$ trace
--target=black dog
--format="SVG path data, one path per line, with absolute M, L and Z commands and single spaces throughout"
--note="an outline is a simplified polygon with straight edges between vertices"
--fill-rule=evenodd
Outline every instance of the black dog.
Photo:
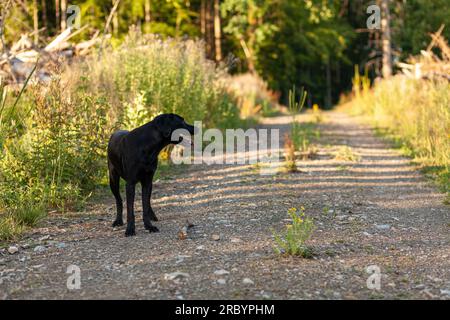
M 126 181 L 127 226 L 125 236 L 135 236 L 134 200 L 136 183 L 140 182 L 142 186 L 143 219 L 145 228 L 151 232 L 158 232 L 159 230 L 150 223 L 158 220 L 151 207 L 150 202 L 153 176 L 157 168 L 158 159 L 158 155 L 163 148 L 170 144 L 177 144 L 182 142 L 183 138 L 181 137 L 176 141 L 171 140 L 172 133 L 177 129 L 186 129 L 192 136 L 194 133 L 194 127 L 186 123 L 182 117 L 174 114 L 163 114 L 156 117 L 150 122 L 131 131 L 120 130 L 111 135 L 108 145 L 108 164 L 110 184 L 110 188 L 116 199 L 117 213 L 113 226 L 123 226 L 123 220 L 122 214 L 123 208 L 122 199 L 120 193 L 120 177 Z

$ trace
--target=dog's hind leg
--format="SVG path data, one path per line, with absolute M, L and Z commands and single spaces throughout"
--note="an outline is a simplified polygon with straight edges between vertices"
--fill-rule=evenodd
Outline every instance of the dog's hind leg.
M 151 224 L 151 221 L 156 221 L 158 220 L 156 216 L 151 207 L 150 201 L 151 197 L 152 187 L 152 180 L 153 176 L 150 177 L 141 182 L 142 186 L 142 195 L 143 215 L 143 219 L 145 228 L 151 232 L 157 232 L 159 231 L 156 227 Z
M 116 201 L 116 205 L 117 213 L 116 218 L 112 225 L 114 227 L 123 225 L 123 202 L 120 193 L 120 177 L 114 169 L 110 170 L 109 177 L 110 187 Z
M 127 212 L 127 226 L 125 234 L 125 236 L 133 236 L 136 234 L 135 231 L 135 221 L 134 210 L 135 188 L 136 183 L 127 182 L 126 186 L 126 190 Z

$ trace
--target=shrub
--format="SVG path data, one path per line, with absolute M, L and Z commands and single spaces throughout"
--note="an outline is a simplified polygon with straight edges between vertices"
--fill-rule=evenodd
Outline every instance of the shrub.
M 311 248 L 306 246 L 306 242 L 311 236 L 315 228 L 313 220 L 310 218 L 305 216 L 305 208 L 300 206 L 300 209 L 294 208 L 290 208 L 288 211 L 288 215 L 292 220 L 292 224 L 287 224 L 285 231 L 281 234 L 274 232 L 273 233 L 276 244 L 275 251 L 279 254 L 298 255 L 307 258 L 312 257 L 313 253 Z

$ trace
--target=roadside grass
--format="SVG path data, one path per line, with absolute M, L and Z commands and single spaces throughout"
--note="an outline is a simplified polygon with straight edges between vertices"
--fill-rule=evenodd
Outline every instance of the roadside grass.
M 435 165 L 427 159 L 425 159 L 416 154 L 415 149 L 402 137 L 391 130 L 390 129 L 377 127 L 375 130 L 376 135 L 388 143 L 394 148 L 398 150 L 402 155 L 411 159 L 412 164 L 416 165 L 423 174 L 438 187 L 440 191 L 446 193 L 446 197 L 444 201 L 445 204 L 450 205 L 450 164 L 446 165 Z
M 14 218 L 14 217 L 9 215 L 7 216 L 0 217 L 0 245 L 5 241 L 9 241 L 17 239 L 22 233 L 24 229 L 23 225 L 19 224 Z
M 378 135 L 384 138 L 405 155 L 411 158 L 414 164 L 418 165 L 426 176 L 432 179 L 446 195 L 445 203 L 450 204 L 450 107 L 450 83 L 445 80 L 438 80 L 412 79 L 399 75 L 380 82 L 371 87 L 367 76 L 361 76 L 355 71 L 353 91 L 353 99 L 340 107 L 351 115 L 363 116 L 375 129 Z

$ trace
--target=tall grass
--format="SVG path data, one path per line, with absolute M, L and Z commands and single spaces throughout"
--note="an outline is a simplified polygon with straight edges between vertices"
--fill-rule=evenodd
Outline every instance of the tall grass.
M 233 99 L 227 93 L 223 82 L 218 80 L 227 70 L 217 68 L 214 62 L 207 60 L 201 43 L 191 40 L 182 41 L 171 39 L 163 41 L 153 35 L 144 35 L 133 28 L 122 44 L 117 48 L 109 50 L 102 55 L 100 61 L 95 55 L 80 65 L 74 65 L 67 75 L 79 79 L 75 84 L 78 89 L 82 89 L 88 95 L 97 95 L 105 99 L 110 106 L 112 121 L 130 128 L 149 120 L 158 114 L 171 112 L 181 114 L 189 121 L 202 120 L 206 126 L 227 127 L 237 125 L 239 120 L 239 112 Z
M 354 84 L 355 98 L 345 106 L 353 114 L 367 115 L 380 131 L 389 136 L 422 166 L 426 172 L 433 174 L 445 191 L 450 192 L 450 83 L 445 80 L 422 80 L 412 79 L 402 76 L 397 76 L 387 80 L 383 80 L 370 89 L 367 83 L 367 77 L 360 78 L 358 74 Z
M 205 59 L 202 45 L 194 41 L 162 40 L 132 31 L 121 46 L 115 49 L 104 50 L 101 58 L 93 56 L 56 71 L 49 83 L 29 85 L 19 104 L 15 103 L 16 93 L 1 86 L 0 141 L 0 240 L 14 238 L 28 226 L 32 226 L 39 222 L 51 207 L 59 210 L 78 209 L 106 177 L 106 164 L 105 153 L 108 136 L 117 128 L 132 129 L 150 120 L 157 114 L 171 112 L 181 114 L 190 122 L 201 119 L 205 126 L 226 127 L 237 126 L 240 122 L 238 108 L 219 79 L 226 70 L 217 69 L 213 63 Z

